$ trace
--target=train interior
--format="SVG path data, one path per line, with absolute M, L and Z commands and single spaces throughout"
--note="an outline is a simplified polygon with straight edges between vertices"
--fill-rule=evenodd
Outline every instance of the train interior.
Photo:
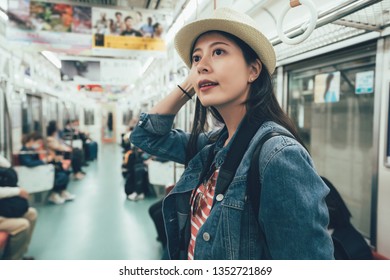
M 157 260 L 163 257 L 163 246 L 150 212 L 151 207 L 160 201 L 184 171 L 184 165 L 159 160 L 144 154 L 148 178 L 144 196 L 130 199 L 125 191 L 126 179 L 123 168 L 127 148 L 126 139 L 131 127 L 137 125 L 140 112 L 146 112 L 186 77 L 188 69 L 176 53 L 173 42 L 174 35 L 186 23 L 212 14 L 215 8 L 225 6 L 248 14 L 261 24 L 264 34 L 274 46 L 277 57 L 277 67 L 273 77 L 274 90 L 280 103 L 297 127 L 320 175 L 330 179 L 338 189 L 352 215 L 352 223 L 365 238 L 378 259 L 390 259 L 389 221 L 390 202 L 390 0 L 311 0 L 301 1 L 301 5 L 292 8 L 288 0 L 266 0 L 254 1 L 222 0 L 216 1 L 190 0 L 0 0 L 0 154 L 10 161 L 18 172 L 19 182 L 30 194 L 30 203 L 38 212 L 38 219 L 27 254 L 42 260 Z M 84 160 L 80 178 L 71 175 L 67 190 L 77 198 L 60 205 L 47 201 L 54 178 L 51 166 L 28 168 L 18 162 L 24 136 L 36 132 L 47 138 L 49 123 L 54 121 L 59 131 L 65 131 L 69 125 L 88 135 L 87 144 L 96 142 L 96 155 Z M 124 20 L 133 20 L 133 25 L 142 30 L 142 36 L 131 41 L 123 39 L 127 27 L 122 27 L 122 33 L 115 33 L 115 21 L 119 11 Z M 188 102 L 175 118 L 174 126 L 187 131 L 191 129 L 195 102 Z M 64 141 L 73 148 L 83 150 L 86 144 L 79 138 L 65 138 Z M 0 232 L 0 257 L 6 245 L 7 234 Z M 326 87 L 332 91 L 328 96 Z

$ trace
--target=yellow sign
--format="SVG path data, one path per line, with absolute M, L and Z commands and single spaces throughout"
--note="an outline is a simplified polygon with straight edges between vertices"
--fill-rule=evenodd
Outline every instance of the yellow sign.
M 108 35 L 98 34 L 94 34 L 93 47 L 98 48 L 110 48 L 117 49 L 138 50 L 161 51 L 166 51 L 165 41 L 161 39 L 157 38 L 142 37 L 124 36 Z

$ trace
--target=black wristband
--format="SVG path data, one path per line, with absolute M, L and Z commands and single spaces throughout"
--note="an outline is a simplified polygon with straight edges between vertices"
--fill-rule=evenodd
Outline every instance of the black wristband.
M 179 85 L 177 85 L 180 90 L 190 99 L 192 99 L 192 96 L 185 90 Z

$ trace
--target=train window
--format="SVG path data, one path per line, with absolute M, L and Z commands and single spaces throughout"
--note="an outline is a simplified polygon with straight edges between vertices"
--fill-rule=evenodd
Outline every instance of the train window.
M 372 158 L 371 154 L 373 145 L 374 89 L 375 54 L 376 44 L 372 44 L 358 47 L 354 50 L 342 51 L 286 67 L 288 74 L 288 112 L 295 123 L 305 144 L 311 152 L 314 162 L 319 173 L 334 182 L 352 212 L 352 223 L 368 237 L 370 232 L 371 198 Z
M 23 134 L 26 134 L 35 131 L 41 133 L 43 133 L 42 127 L 41 122 L 42 124 L 42 109 L 41 98 L 36 96 L 28 95 L 27 94 L 27 99 L 23 101 L 22 102 L 22 130 Z
M 33 97 L 31 95 L 30 99 L 33 127 L 33 131 L 36 131 L 40 133 L 43 133 L 41 124 L 42 114 L 41 116 L 42 109 L 41 98 Z
M 84 124 L 87 125 L 94 125 L 94 110 L 92 109 L 84 109 Z
M 52 120 L 57 120 L 59 115 L 59 111 L 58 104 L 57 100 L 53 99 L 50 102 L 50 106 L 49 111 L 50 109 L 49 115 L 49 119 Z
M 123 125 L 128 126 L 133 118 L 133 111 L 131 110 L 127 110 L 129 111 L 124 111 L 122 117 L 122 121 Z
M 69 103 L 67 103 L 63 102 L 62 104 L 63 122 L 63 126 L 65 126 L 68 121 L 71 121 L 76 119 L 75 111 L 73 106 Z

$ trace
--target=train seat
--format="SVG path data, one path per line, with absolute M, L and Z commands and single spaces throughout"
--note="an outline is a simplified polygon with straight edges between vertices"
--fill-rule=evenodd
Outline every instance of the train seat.
M 18 175 L 18 185 L 23 187 L 30 194 L 49 190 L 53 188 L 54 182 L 54 166 L 50 164 L 43 165 L 34 167 L 18 166 L 13 166 Z
M 1 231 L 0 232 L 0 259 L 2 259 L 5 249 L 7 243 L 8 237 L 9 234 L 7 232 Z

